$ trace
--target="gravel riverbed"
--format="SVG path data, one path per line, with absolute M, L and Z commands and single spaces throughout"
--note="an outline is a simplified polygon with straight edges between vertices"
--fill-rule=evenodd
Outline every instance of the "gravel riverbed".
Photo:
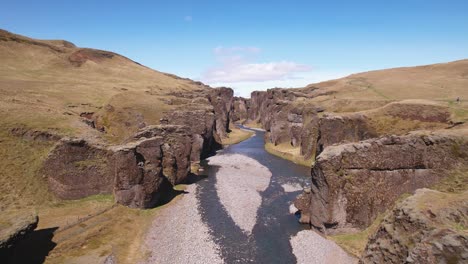
M 208 227 L 202 221 L 198 207 L 198 202 L 196 196 L 197 184 L 187 186 L 186 193 L 162 209 L 155 218 L 146 238 L 146 251 L 149 256 L 147 260 L 142 263 L 158 263 L 162 264 L 169 263 L 179 263 L 198 264 L 211 263 L 215 264 L 220 263 L 224 263 L 220 256 L 218 247 L 213 241 L 209 233 Z
M 297 259 L 297 264 L 350 264 L 357 263 L 357 259 L 351 256 L 332 241 L 325 238 L 311 230 L 303 230 L 298 233 L 289 240 L 293 249 L 293 252 Z
M 264 263 L 269 258 L 268 263 L 288 263 L 354 263 L 358 261 L 349 255 L 335 243 L 310 230 L 286 231 L 283 214 L 293 213 L 298 210 L 286 204 L 284 208 L 274 206 L 284 202 L 279 197 L 299 191 L 303 188 L 300 183 L 288 182 L 279 183 L 270 170 L 255 159 L 242 154 L 222 152 L 208 159 L 209 166 L 216 171 L 208 177 L 215 177 L 211 185 L 206 185 L 208 179 L 187 186 L 186 192 L 164 207 L 158 212 L 146 237 L 145 248 L 141 253 L 147 256 L 145 263 L 244 263 L 251 262 Z M 204 196 L 206 186 L 210 187 L 212 195 Z M 272 241 L 278 242 L 283 241 L 280 248 L 273 247 Z M 205 209 L 214 207 L 218 208 L 207 215 Z M 285 175 L 289 175 L 289 171 L 281 171 Z M 280 188 L 281 192 L 277 193 L 274 188 Z M 273 258 L 267 254 L 274 254 Z M 296 221 L 292 216 L 291 221 Z M 280 227 L 278 223 L 284 223 Z M 291 232 L 287 236 L 285 232 Z M 234 228 L 230 228 L 231 223 Z
M 228 155 L 219 155 L 209 158 L 209 164 L 213 166 L 219 166 L 216 176 L 216 190 L 222 204 L 225 208 L 230 216 L 239 227 L 248 235 L 251 233 L 257 221 L 257 212 L 262 203 L 262 199 L 260 192 L 264 191 L 268 186 L 272 175 L 268 168 L 262 165 L 254 159 L 238 154 L 232 154 Z

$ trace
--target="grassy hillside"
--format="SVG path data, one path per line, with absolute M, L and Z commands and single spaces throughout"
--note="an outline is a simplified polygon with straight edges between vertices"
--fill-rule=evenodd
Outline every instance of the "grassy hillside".
M 351 112 L 365 110 L 383 106 L 391 102 L 409 99 L 425 99 L 444 106 L 449 106 L 454 114 L 465 119 L 468 114 L 468 60 L 461 60 L 453 62 L 413 67 L 398 68 L 373 71 L 355 74 L 340 79 L 323 82 L 315 84 L 311 84 L 304 88 L 300 89 L 308 93 L 317 94 L 323 94 L 312 100 L 313 102 L 318 103 L 326 107 L 329 112 Z M 458 96 L 461 100 L 460 104 L 455 101 Z
M 42 163 L 54 144 L 55 135 L 77 136 L 97 141 L 115 143 L 122 142 L 144 124 L 158 124 L 163 112 L 177 106 L 177 98 L 167 94 L 173 92 L 187 92 L 209 88 L 202 84 L 153 70 L 112 52 L 79 48 L 69 42 L 60 40 L 36 40 L 0 30 L 0 211 L 33 210 L 38 212 L 40 220 L 38 235 L 57 229 L 49 238 L 41 237 L 40 243 L 46 246 L 55 244 L 45 262 L 58 263 L 72 259 L 78 263 L 97 263 L 113 252 L 121 263 L 134 263 L 139 255 L 139 246 L 142 240 L 145 226 L 152 221 L 156 209 L 146 212 L 140 212 L 121 206 L 114 207 L 112 197 L 92 197 L 77 201 L 60 201 L 48 192 L 46 182 L 41 173 Z M 83 117 L 93 117 L 107 133 L 102 133 L 83 122 Z
M 56 130 L 61 133 L 76 134 L 88 133 L 87 127 L 77 123 L 80 113 L 91 112 L 104 115 L 111 132 L 107 135 L 118 141 L 126 136 L 122 130 L 134 130 L 134 123 L 123 129 L 115 126 L 122 125 L 111 121 L 121 116 L 140 118 L 140 122 L 157 123 L 163 111 L 171 108 L 166 93 L 189 91 L 206 88 L 190 80 L 152 70 L 115 53 L 90 49 L 81 49 L 66 41 L 44 41 L 27 38 L 4 31 L 0 31 L 0 57 L 2 62 L 0 66 L 0 122 L 2 127 L 16 127 L 20 124 L 32 129 L 41 129 Z

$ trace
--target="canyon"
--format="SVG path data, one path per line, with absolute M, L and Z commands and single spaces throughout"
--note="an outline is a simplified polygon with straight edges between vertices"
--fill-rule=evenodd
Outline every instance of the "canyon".
M 253 92 L 250 98 L 236 97 L 231 87 L 212 88 L 202 83 L 155 71 L 115 53 L 78 47 L 67 41 L 36 40 L 1 30 L 0 35 L 0 55 L 5 63 L 0 68 L 0 118 L 1 190 L 2 194 L 0 208 L 12 215 L 20 209 L 36 211 L 20 231 L 13 231 L 1 246 L 17 254 L 31 242 L 17 242 L 34 229 L 47 231 L 46 242 L 55 244 L 41 256 L 41 261 L 60 262 L 72 261 L 84 263 L 91 261 L 110 263 L 167 262 L 179 251 L 186 252 L 175 261 L 182 263 L 192 259 L 186 245 L 201 238 L 200 243 L 206 243 L 207 252 L 194 252 L 202 261 L 205 254 L 215 263 L 239 261 L 260 263 L 270 258 L 269 264 L 282 257 L 288 260 L 315 263 L 334 255 L 340 263 L 462 262 L 468 260 L 466 195 L 468 163 L 468 110 L 466 102 L 457 103 L 452 99 L 455 95 L 466 98 L 468 60 L 425 66 L 368 72 L 300 88 L 277 88 Z M 364 233 L 356 246 L 341 238 Z M 312 248 L 315 243 L 326 244 L 322 258 Z M 192 219 L 197 231 L 192 233 L 186 214 Z M 173 244 L 166 255 L 157 251 Z M 290 206 L 298 217 L 286 213 Z

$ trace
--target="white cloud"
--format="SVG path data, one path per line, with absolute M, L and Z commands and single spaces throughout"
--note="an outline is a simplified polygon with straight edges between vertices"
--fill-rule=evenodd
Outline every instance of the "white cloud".
M 266 81 L 262 82 L 255 82 L 249 81 L 233 83 L 220 82 L 210 83 L 213 87 L 224 86 L 232 87 L 236 96 L 241 96 L 246 98 L 250 97 L 250 93 L 253 91 L 257 91 L 266 90 L 270 88 L 278 87 L 283 88 L 293 88 L 304 87 L 309 84 L 344 77 L 355 72 L 351 71 L 329 71 L 321 69 L 315 69 L 310 72 L 297 73 L 293 79 L 273 80 Z
M 202 78 L 207 82 L 223 82 L 232 83 L 249 81 L 258 82 L 274 80 L 293 79 L 296 72 L 305 72 L 310 71 L 310 67 L 292 62 L 286 61 L 282 61 L 280 62 L 258 63 L 225 64 L 220 67 L 210 69 L 204 73 Z M 238 60 L 238 58 L 234 58 L 234 62 Z
M 219 46 L 214 49 L 213 52 L 217 59 L 218 65 L 207 70 L 201 76 L 202 81 L 209 83 L 228 83 L 226 84 L 242 82 L 261 82 L 279 80 L 293 79 L 297 78 L 294 74 L 302 72 L 308 72 L 312 70 L 309 66 L 289 61 L 281 61 L 260 63 L 254 62 L 256 55 L 260 53 L 261 49 L 254 47 L 225 47 Z
M 185 16 L 184 19 L 185 21 L 190 22 L 193 20 L 192 16 Z

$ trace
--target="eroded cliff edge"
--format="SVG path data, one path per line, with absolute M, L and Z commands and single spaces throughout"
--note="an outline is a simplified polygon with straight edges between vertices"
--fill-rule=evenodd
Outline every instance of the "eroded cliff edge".
M 422 100 L 380 101 L 367 104 L 367 108 L 359 111 L 336 111 L 342 101 L 331 99 L 333 92 L 311 86 L 300 89 L 272 89 L 262 92 L 253 92 L 251 98 L 247 102 L 247 125 L 258 126 L 266 130 L 266 149 L 270 148 L 281 156 L 311 167 L 311 183 L 297 199 L 294 203 L 301 213 L 300 221 L 324 233 L 365 232 L 370 225 L 375 226 L 377 218 L 390 210 L 401 197 L 412 194 L 420 188 L 431 187 L 436 185 L 456 171 L 461 171 L 465 176 L 468 163 L 468 144 L 466 128 L 462 128 L 464 123 L 453 120 L 454 114 L 449 108 L 441 104 Z M 378 251 L 380 243 L 370 240 L 368 247 Z M 323 96 L 330 98 L 324 103 L 320 103 L 319 98 Z M 363 248 L 360 248 L 352 253 L 360 256 Z M 376 261 L 372 260 L 366 261 L 372 263 L 381 263 L 382 259 Z M 466 188 L 466 179 L 460 183 Z M 466 218 L 464 212 L 461 217 Z
M 334 227 L 351 227 L 364 228 L 370 225 L 379 214 L 392 207 L 395 201 L 404 193 L 413 193 L 416 189 L 432 186 L 447 175 L 447 171 L 465 164 L 468 156 L 468 143 L 459 137 L 438 134 L 434 133 L 429 135 L 417 134 L 402 136 L 391 136 L 328 147 L 317 157 L 317 161 L 312 170 L 312 183 L 310 189 L 303 193 L 294 204 L 302 211 L 301 222 L 308 223 L 317 228 L 323 230 Z
M 115 145 L 100 143 L 80 138 L 64 138 L 59 141 L 48 156 L 43 167 L 43 171 L 48 180 L 50 190 L 61 199 L 76 199 L 96 194 L 108 194 L 113 193 L 117 202 L 131 207 L 148 208 L 157 204 L 160 198 L 172 190 L 172 186 L 185 182 L 191 171 L 191 167 L 214 151 L 220 148 L 221 139 L 226 138 L 229 131 L 230 114 L 233 92 L 231 88 L 214 88 L 190 93 L 172 94 L 184 101 L 183 105 L 165 113 L 158 125 L 145 126 L 123 144 Z
M 468 209 L 468 192 L 457 194 L 445 193 L 428 189 L 418 189 L 415 194 L 399 203 L 383 221 L 376 233 L 372 235 L 361 258 L 360 263 L 465 263 L 468 259 L 468 236 L 466 232 Z

